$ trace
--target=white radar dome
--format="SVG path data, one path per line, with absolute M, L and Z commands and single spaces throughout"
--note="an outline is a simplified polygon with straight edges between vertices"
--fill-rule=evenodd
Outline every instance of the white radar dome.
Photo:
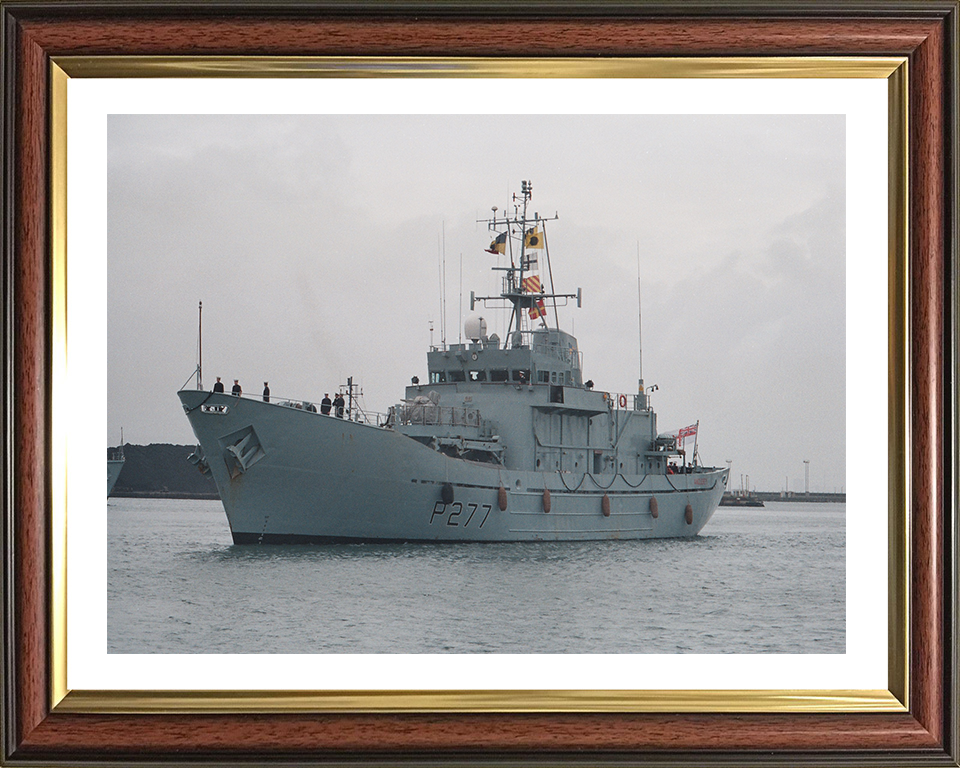
M 474 342 L 486 337 L 487 333 L 487 322 L 482 316 L 474 315 L 466 319 L 464 326 L 464 332 L 466 336 Z

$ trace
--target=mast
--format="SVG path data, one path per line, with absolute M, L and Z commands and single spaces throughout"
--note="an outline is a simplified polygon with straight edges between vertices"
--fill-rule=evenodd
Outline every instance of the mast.
M 532 181 L 522 180 L 520 196 L 513 194 L 514 212 L 512 218 L 508 213 L 502 220 L 496 217 L 497 208 L 493 208 L 493 218 L 479 221 L 487 224 L 489 230 L 497 234 L 487 253 L 509 254 L 510 266 L 491 268 L 505 273 L 501 294 L 497 296 L 477 296 L 471 291 L 470 310 L 474 310 L 476 303 L 498 300 L 510 301 L 511 314 L 506 337 L 511 340 L 513 331 L 524 332 L 523 311 L 543 307 L 533 316 L 545 318 L 545 300 L 552 300 L 558 329 L 559 323 L 556 299 L 577 299 L 577 305 L 581 306 L 581 290 L 574 294 L 561 294 L 554 291 L 551 263 L 546 248 L 545 221 L 558 219 L 557 214 L 549 218 L 541 217 L 535 212 L 532 218 L 528 218 L 528 207 L 532 194 Z M 525 275 L 531 265 L 527 253 L 535 248 L 544 251 L 550 282 L 550 293 L 546 292 L 541 282 L 540 292 L 527 291 L 524 283 Z M 514 241 L 519 237 L 519 265 L 514 261 L 513 254 Z M 535 232 L 542 239 L 542 243 L 527 245 L 528 237 L 532 237 Z M 505 231 L 497 232 L 498 227 L 505 227 Z M 530 224 L 534 225 L 528 235 L 528 228 Z
M 459 338 L 459 344 L 463 345 L 463 314 L 462 316 L 463 298 L 462 271 L 462 251 L 460 252 L 459 267 L 459 297 L 458 316 Z
M 438 236 L 438 275 L 440 294 L 439 300 L 440 306 L 440 316 L 439 320 L 440 340 L 441 348 L 446 348 L 445 335 L 445 266 L 443 235 Z
M 693 464 L 696 465 L 698 459 L 698 455 L 697 451 L 698 447 L 699 421 L 699 418 L 696 423 L 696 427 L 694 447 L 693 456 Z
M 637 241 L 637 262 L 638 284 L 638 400 L 637 405 L 639 410 L 647 410 L 648 406 L 646 391 L 643 378 L 642 365 L 642 296 L 641 283 L 640 250 L 639 241 Z
M 545 226 L 543 231 L 544 245 L 544 253 L 547 265 L 548 273 L 550 280 L 551 293 L 555 291 L 555 287 L 552 272 L 552 267 L 546 235 L 546 230 Z M 554 300 L 553 304 L 556 328 L 559 330 L 559 318 L 557 305 Z
M 442 321 L 441 325 L 442 333 L 442 344 L 446 346 L 445 336 L 447 328 L 446 303 L 446 267 L 445 244 L 445 220 L 442 221 L 441 242 L 442 274 Z
M 520 249 L 519 276 L 516 284 L 522 288 L 526 264 L 527 216 L 527 208 L 529 201 L 532 197 L 532 183 L 528 180 L 521 180 L 522 214 L 520 218 L 520 232 L 521 236 Z M 516 331 L 522 331 L 522 307 L 520 302 L 514 302 L 514 317 L 516 321 Z M 513 321 L 511 321 L 510 329 L 513 327 Z M 516 194 L 514 194 L 514 200 L 516 200 Z
M 637 243 L 637 261 L 638 283 L 638 367 L 640 390 L 643 391 L 642 354 L 642 303 L 641 280 L 640 255 L 639 240 Z
M 202 301 L 199 302 L 198 319 L 198 361 L 196 374 L 197 378 L 197 390 L 202 390 Z

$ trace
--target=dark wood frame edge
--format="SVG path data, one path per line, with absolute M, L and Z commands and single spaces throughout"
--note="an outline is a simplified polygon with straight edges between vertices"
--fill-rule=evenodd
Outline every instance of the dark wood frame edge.
M 170 43 L 160 35 L 128 39 L 123 51 L 89 33 L 124 21 L 163 27 L 157 16 L 206 14 L 211 6 L 171 2 L 144 4 L 82 3 L 3 3 L 3 138 L 4 444 L 4 548 L 4 619 L 3 761 L 18 765 L 98 759 L 115 762 L 168 760 L 197 761 L 242 762 L 260 760 L 447 764 L 564 762 L 672 764 L 694 761 L 706 764 L 903 764 L 957 765 L 956 582 L 956 377 L 956 111 L 957 3 L 882 2 L 847 4 L 814 3 L 742 4 L 726 2 L 684 7 L 688 24 L 723 22 L 732 14 L 796 25 L 859 15 L 874 30 L 873 54 L 909 55 L 911 64 L 911 208 L 923 226 L 911 227 L 911 313 L 914 331 L 912 371 L 914 439 L 911 445 L 914 564 L 922 566 L 912 594 L 914 650 L 910 658 L 913 707 L 907 715 L 572 715 L 342 715 L 309 718 L 313 742 L 268 739 L 265 734 L 305 720 L 296 716 L 111 716 L 50 714 L 48 701 L 46 525 L 50 488 L 45 469 L 49 448 L 49 279 L 46 250 L 47 69 L 50 55 L 152 52 Z M 637 47 L 629 25 L 641 19 L 668 24 L 678 5 L 604 4 L 591 13 L 571 3 L 509 9 L 509 15 L 557 34 L 550 22 L 562 15 L 565 26 L 607 24 L 607 54 L 663 55 L 671 45 Z M 427 35 L 386 46 L 388 54 L 454 52 L 444 34 L 463 9 L 460 5 L 411 6 L 386 14 L 375 6 L 327 4 L 309 12 L 309 23 L 321 26 L 340 21 L 339 34 L 362 14 Z M 281 12 L 304 13 L 303 5 L 242 5 L 247 21 Z M 482 55 L 510 55 L 510 41 L 474 37 L 466 42 Z M 336 43 L 356 53 L 368 53 L 371 33 L 354 24 L 351 39 Z M 796 36 L 779 42 L 780 55 L 810 53 L 819 43 Z M 502 3 L 486 3 L 499 15 L 466 22 L 494 33 L 508 12 Z M 696 49 L 675 45 L 674 54 L 723 54 L 723 44 L 701 41 Z M 560 38 L 537 55 L 572 55 L 566 41 Z M 744 53 L 749 41 L 733 40 L 728 28 L 727 53 Z M 700 729 L 707 739 L 697 746 L 690 741 L 690 729 Z M 637 737 L 636 730 L 657 734 L 659 746 Z M 85 34 L 62 36 L 62 29 L 79 25 Z M 212 746 L 232 732 L 235 746 Z M 410 8 L 433 11 L 414 22 Z M 362 749 L 373 737 L 387 748 Z M 241 730 L 254 733 L 254 741 L 242 738 Z M 855 52 L 869 52 L 862 39 Z M 718 741 L 718 724 L 728 735 Z
M 717 18 L 787 19 L 806 18 L 917 18 L 942 19 L 956 8 L 952 0 L 808 0 L 724 0 L 720 3 L 709 0 L 608 0 L 531 0 L 525 4 L 512 0 L 404 0 L 389 4 L 379 0 L 189 0 L 63 0 L 53 3 L 48 0 L 4 0 L 5 4 L 12 7 L 19 18 L 68 18 L 80 15 L 108 18 L 146 18 L 166 16 L 188 18 L 230 15 L 238 17 L 263 17 L 293 15 L 305 18 L 340 16 L 348 17 L 485 19 L 494 16 L 503 19 L 558 18 Z

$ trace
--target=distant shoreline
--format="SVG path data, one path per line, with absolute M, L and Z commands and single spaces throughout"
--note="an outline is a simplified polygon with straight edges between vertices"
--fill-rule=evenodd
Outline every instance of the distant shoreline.
M 792 493 L 754 491 L 749 494 L 750 498 L 756 499 L 765 502 L 796 502 L 819 503 L 846 503 L 846 493 Z M 725 498 L 737 495 L 728 491 L 724 495 Z
M 822 503 L 833 502 L 846 503 L 846 493 L 795 493 L 783 494 L 780 492 L 755 492 L 755 496 L 764 501 L 801 502 L 805 502 Z

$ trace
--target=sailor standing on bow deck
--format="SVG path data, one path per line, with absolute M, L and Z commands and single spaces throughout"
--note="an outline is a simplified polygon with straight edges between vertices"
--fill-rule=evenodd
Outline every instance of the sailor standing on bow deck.
M 232 395 L 239 397 L 242 395 L 242 390 L 239 384 L 238 379 L 235 379 L 232 389 Z

